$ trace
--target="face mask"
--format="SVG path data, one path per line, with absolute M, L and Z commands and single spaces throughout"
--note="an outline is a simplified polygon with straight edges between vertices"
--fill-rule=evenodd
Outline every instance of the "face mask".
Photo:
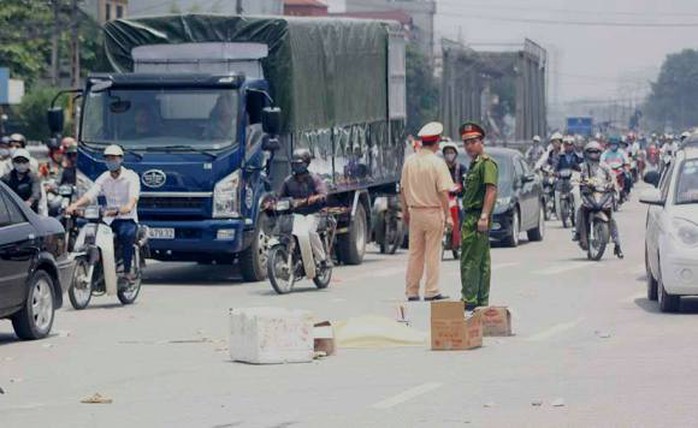
M 619 147 L 620 146 L 612 145 L 610 148 L 611 151 L 616 152 L 618 151 Z
M 292 166 L 292 171 L 294 175 L 300 175 L 304 174 L 308 172 L 308 166 L 304 163 L 293 163 Z
M 0 150 L 0 158 L 6 158 L 10 156 L 10 150 L 5 148 L 1 149 Z
M 118 171 L 121 166 L 122 162 L 119 160 L 109 160 L 111 161 L 106 161 L 106 165 L 109 171 L 113 172 Z
M 11 147 L 9 150 L 10 156 L 13 156 L 14 155 L 16 150 L 17 150 L 17 148 Z
M 13 167 L 17 172 L 22 174 L 26 173 L 29 169 L 29 163 L 27 162 L 20 163 L 16 162 L 13 162 Z
M 456 155 L 452 153 L 450 153 L 445 155 L 445 159 L 449 162 L 453 162 L 456 158 Z

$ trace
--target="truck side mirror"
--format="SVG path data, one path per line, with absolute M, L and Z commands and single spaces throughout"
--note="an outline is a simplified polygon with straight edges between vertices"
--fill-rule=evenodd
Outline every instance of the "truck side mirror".
M 65 121 L 63 109 L 59 107 L 51 107 L 47 113 L 47 117 L 49 129 L 52 135 L 62 134 L 64 127 L 64 121 Z
M 277 107 L 272 108 L 268 107 L 263 109 L 262 114 L 262 126 L 264 132 L 270 135 L 278 135 L 281 130 L 281 109 Z

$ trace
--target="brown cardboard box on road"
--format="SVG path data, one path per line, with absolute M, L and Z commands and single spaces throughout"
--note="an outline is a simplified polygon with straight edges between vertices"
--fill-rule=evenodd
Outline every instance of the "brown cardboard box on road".
M 443 301 L 431 302 L 431 346 L 432 350 L 466 350 L 481 347 L 483 342 L 482 313 L 475 313 L 469 318 L 465 319 L 465 306 L 463 302 Z
M 480 313 L 482 317 L 483 328 L 484 336 L 489 337 L 512 336 L 512 326 L 511 313 L 508 307 L 501 306 L 477 307 L 474 313 Z
M 326 357 L 336 355 L 336 345 L 334 331 L 332 324 L 328 321 L 324 321 L 319 323 L 314 324 L 313 334 L 314 340 L 314 351 L 324 353 Z

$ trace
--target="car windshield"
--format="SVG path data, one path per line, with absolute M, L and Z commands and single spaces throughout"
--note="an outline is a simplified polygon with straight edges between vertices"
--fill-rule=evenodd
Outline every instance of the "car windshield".
M 684 162 L 677 178 L 676 195 L 676 204 L 691 204 L 698 203 L 698 159 L 691 159 Z
M 509 156 L 497 153 L 488 153 L 494 160 L 497 164 L 498 168 L 498 184 L 499 192 L 502 193 L 507 190 L 511 190 L 514 176 L 513 169 L 512 158 Z
M 106 145 L 116 143 L 128 149 L 187 148 L 215 150 L 233 145 L 236 141 L 236 123 L 238 111 L 238 93 L 232 89 L 200 88 L 161 88 L 157 89 L 129 88 L 113 88 L 99 92 L 90 92 L 87 97 L 83 114 L 83 140 L 89 144 Z

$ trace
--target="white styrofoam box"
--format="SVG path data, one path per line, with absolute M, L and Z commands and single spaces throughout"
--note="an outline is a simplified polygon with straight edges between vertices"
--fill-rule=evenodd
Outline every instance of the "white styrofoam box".
M 281 308 L 265 307 L 258 308 L 242 308 L 230 310 L 230 323 L 229 352 L 232 360 L 256 364 L 270 364 L 311 362 L 314 356 L 313 317 L 312 312 L 297 310 L 293 311 Z

